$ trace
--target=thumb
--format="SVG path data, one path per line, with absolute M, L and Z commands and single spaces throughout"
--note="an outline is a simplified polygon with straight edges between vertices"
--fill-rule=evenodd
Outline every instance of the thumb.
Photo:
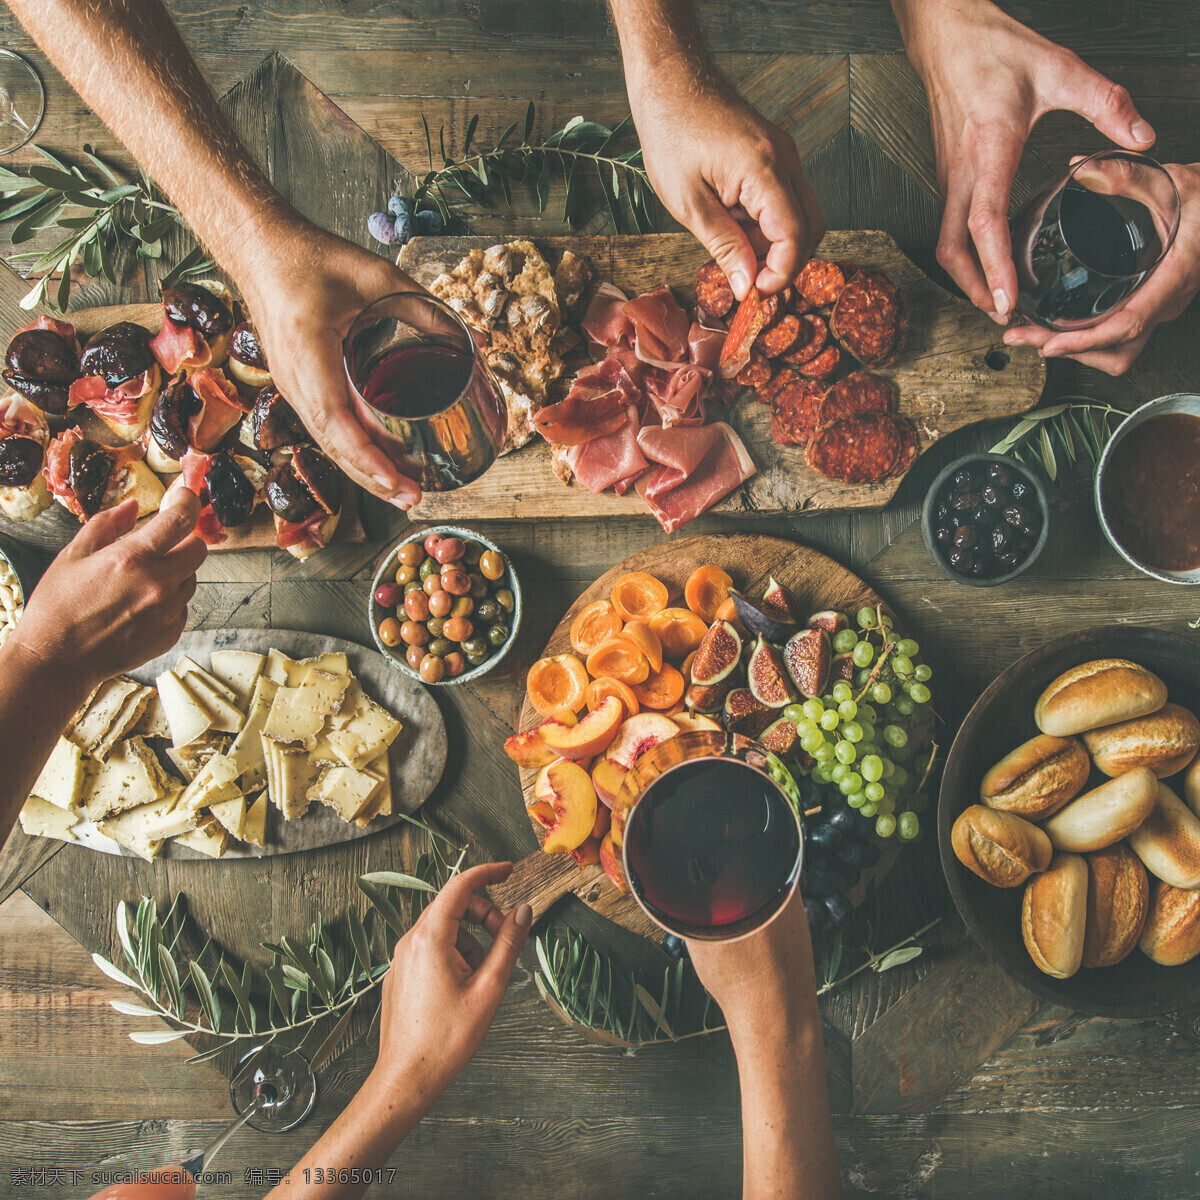
M 133 529 L 137 521 L 138 505 L 137 500 L 132 498 L 95 514 L 83 525 L 70 544 L 71 552 L 80 555 L 87 555 L 95 553 L 110 545 Z
M 482 964 L 476 974 L 476 979 L 485 987 L 494 988 L 497 1002 L 502 998 L 517 959 L 525 943 L 532 921 L 532 910 L 528 904 L 522 903 L 508 913 L 495 935 Z
M 130 536 L 129 543 L 151 556 L 161 557 L 194 532 L 201 510 L 200 500 L 195 493 L 182 485 L 173 488 L 165 495 L 159 511 L 139 530 Z
M 1156 136 L 1154 130 L 1140 114 L 1127 89 L 1081 63 L 1081 73 L 1064 80 L 1064 94 L 1060 98 L 1060 106 L 1077 113 L 1091 122 L 1097 130 L 1119 145 L 1131 150 L 1145 150 L 1152 146 Z
M 693 233 L 706 247 L 718 265 L 724 272 L 737 299 L 744 299 L 758 273 L 758 260 L 747 233 L 734 219 L 714 194 L 706 189 L 706 194 L 690 220 L 686 222 Z

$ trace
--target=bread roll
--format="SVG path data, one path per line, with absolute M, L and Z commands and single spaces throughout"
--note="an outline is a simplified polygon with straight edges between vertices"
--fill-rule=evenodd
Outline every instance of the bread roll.
M 1066 853 L 1056 853 L 1046 871 L 1032 877 L 1026 886 L 1022 907 L 1022 932 L 1027 950 L 1039 970 L 1056 978 L 1066 979 L 1080 968 L 1083 953 L 1087 906 L 1088 872 L 1086 860 L 1082 856 Z
M 1136 947 L 1145 924 L 1149 902 L 1149 882 L 1144 866 L 1125 844 L 1118 843 L 1088 856 L 1087 911 L 1082 966 L 1088 968 L 1108 967 L 1122 961 Z
M 1155 806 L 1137 830 L 1129 835 L 1129 845 L 1148 869 L 1162 880 L 1179 888 L 1190 889 L 1200 887 L 1200 819 L 1188 809 L 1170 787 L 1160 781 Z
M 1063 737 L 1155 712 L 1167 702 L 1166 685 L 1154 674 L 1137 664 L 1124 659 L 1102 659 L 1082 664 L 1064 673 L 1049 684 L 1035 705 L 1035 723 L 1045 733 Z
M 981 784 L 980 794 L 982 802 L 989 807 L 1015 813 L 1030 820 L 1036 820 L 1051 815 L 1076 796 L 1086 784 L 1090 773 L 1090 763 L 1085 749 L 1078 739 L 1054 737 L 1043 734 L 1035 737 L 1009 753 L 986 773 Z
M 1182 782 L 1182 797 L 1190 809 L 1200 817 L 1200 754 L 1193 761 L 1184 774 Z
M 1042 871 L 1048 866 L 1053 853 L 1050 840 L 1039 828 L 1015 814 L 991 809 L 980 805 L 971 805 L 956 819 L 952 830 L 951 841 L 955 854 L 964 865 L 988 883 L 998 887 L 1015 887 L 1025 882 L 1031 874 Z
M 1143 766 L 1114 778 L 1073 800 L 1041 825 L 1055 849 L 1076 852 L 1096 851 L 1120 841 L 1140 826 L 1154 808 L 1158 792 L 1158 782 L 1153 772 Z
M 1190 961 L 1200 952 L 1200 891 L 1180 889 L 1164 882 L 1157 886 L 1150 901 L 1149 910 L 1139 942 L 1140 949 L 1155 962 L 1164 966 L 1178 966 Z
M 1187 766 L 1200 748 L 1200 721 L 1189 711 L 1174 703 L 1167 703 L 1156 713 L 1085 732 L 1082 737 L 1096 767 L 1107 775 L 1116 776 L 1142 766 L 1150 768 L 1159 778 L 1169 777 Z

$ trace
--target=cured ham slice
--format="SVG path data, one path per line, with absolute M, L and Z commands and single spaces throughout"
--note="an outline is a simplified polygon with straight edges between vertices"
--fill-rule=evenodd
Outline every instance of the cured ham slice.
M 619 386 L 611 386 L 602 391 L 597 387 L 585 385 L 581 387 L 574 386 L 564 400 L 540 409 L 531 419 L 533 425 L 547 441 L 569 446 L 577 446 L 591 440 L 616 432 L 625 421 L 628 399 Z
M 666 532 L 670 534 L 711 507 L 755 474 L 756 468 L 736 432 L 727 424 L 719 422 L 710 425 L 667 429 L 642 428 L 638 436 L 638 444 L 644 455 L 660 464 L 640 477 L 635 487 Z
M 330 516 L 320 507 L 303 522 L 297 523 L 289 522 L 279 517 L 275 517 L 276 533 L 276 544 L 281 548 L 300 545 L 306 545 L 316 549 L 322 549 L 326 543 L 323 526 Z
M 676 300 L 668 287 L 662 285 L 625 303 L 623 312 L 634 328 L 634 348 L 638 358 L 645 363 L 668 370 L 687 361 L 690 322 L 685 312 Z
M 71 449 L 78 441 L 85 440 L 81 429 L 77 426 L 66 430 L 51 441 L 47 448 L 42 472 L 51 493 L 62 501 L 69 511 L 83 523 L 87 518 L 76 497 L 70 481 L 70 459 Z M 104 447 L 113 459 L 113 469 L 111 473 L 102 508 L 107 506 L 115 495 L 119 485 L 122 467 L 143 457 L 144 450 L 137 442 L 121 447 Z
M 699 320 L 695 320 L 691 325 L 688 335 L 688 361 L 694 365 L 702 367 L 711 372 L 717 369 L 720 355 L 727 333 L 723 326 L 711 327 L 704 324 Z
M 217 369 L 205 368 L 193 374 L 188 381 L 202 403 L 200 410 L 188 420 L 188 442 L 195 450 L 210 451 L 217 447 L 225 435 L 239 422 L 246 411 L 234 384 Z
M 620 494 L 624 494 L 635 479 L 648 469 L 649 464 L 638 446 L 638 419 L 636 406 L 631 405 L 626 408 L 626 419 L 618 429 L 609 434 L 569 448 L 566 453 L 566 461 L 581 485 L 591 491 L 598 493 L 612 487 Z
M 110 388 L 103 377 L 99 375 L 84 376 L 70 384 L 68 407 L 86 406 L 107 422 L 120 425 L 131 425 L 137 422 L 141 399 L 149 390 L 157 385 L 158 371 L 154 366 L 141 375 Z
M 41 411 L 14 391 L 5 398 L 0 398 L 0 439 L 12 436 L 19 436 L 33 439 L 44 445 L 48 442 L 48 428 L 46 420 Z
M 706 414 L 704 400 L 711 373 L 703 367 L 684 365 L 667 374 L 659 370 L 648 373 L 646 390 L 663 428 L 670 428 L 676 425 L 698 425 L 704 422 Z
M 68 322 L 58 320 L 49 316 L 43 315 L 20 329 L 16 333 L 26 332 L 32 330 L 49 330 L 59 335 L 75 348 L 77 355 L 79 351 L 76 327 Z
M 596 291 L 580 324 L 581 331 L 591 344 L 606 349 L 611 349 L 619 345 L 631 345 L 634 337 L 634 324 L 624 312 L 628 297 L 611 283 L 602 282 Z
M 216 545 L 226 540 L 227 535 L 209 500 L 206 477 L 211 460 L 211 455 L 190 448 L 180 461 L 182 485 L 195 493 L 203 503 L 194 533 L 208 545 Z
M 189 371 L 208 367 L 212 358 L 211 351 L 203 335 L 189 326 L 179 324 L 164 316 L 162 326 L 150 343 L 152 352 L 169 375 L 175 375 L 181 369 Z

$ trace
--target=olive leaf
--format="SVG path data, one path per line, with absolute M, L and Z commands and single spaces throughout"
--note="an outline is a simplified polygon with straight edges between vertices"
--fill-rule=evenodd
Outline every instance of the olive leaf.
M 908 946 L 903 948 L 894 950 L 886 954 L 873 963 L 872 969 L 880 973 L 904 964 L 920 956 L 923 952 L 923 948 L 919 946 Z
M 1064 402 L 1025 414 L 1002 439 L 990 448 L 990 453 L 1011 455 L 1021 460 L 1036 463 L 1053 483 L 1074 473 L 1075 469 L 1082 466 L 1092 469 L 1098 464 L 1108 440 L 1128 414 L 1112 406 L 1087 397 L 1070 396 Z M 1066 464 L 1060 463 L 1056 444 L 1061 450 Z

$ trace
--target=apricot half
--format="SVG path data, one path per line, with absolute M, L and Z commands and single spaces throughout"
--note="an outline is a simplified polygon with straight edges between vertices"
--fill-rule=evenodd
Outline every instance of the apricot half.
M 547 801 L 554 813 L 554 823 L 549 826 L 543 848 L 546 853 L 560 853 L 578 849 L 589 837 L 596 822 L 597 798 L 590 777 L 578 764 L 566 760 L 549 765 L 544 771 L 546 789 L 549 793 Z
M 551 720 L 539 727 L 539 737 L 552 753 L 567 759 L 578 761 L 592 758 L 606 750 L 613 741 L 622 723 L 625 708 L 617 696 L 611 694 L 573 726 Z

